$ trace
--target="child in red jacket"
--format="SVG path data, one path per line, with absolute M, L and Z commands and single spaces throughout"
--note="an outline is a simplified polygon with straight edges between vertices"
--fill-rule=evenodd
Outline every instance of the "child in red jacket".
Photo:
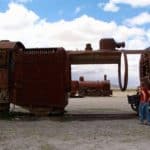
M 147 103 L 149 98 L 149 94 L 147 86 L 147 84 L 143 82 L 141 83 L 140 92 L 140 97 L 139 112 L 139 119 L 141 122 L 142 123 L 146 124 L 147 122 L 148 117 L 147 116 L 147 112 L 148 114 L 147 109 Z

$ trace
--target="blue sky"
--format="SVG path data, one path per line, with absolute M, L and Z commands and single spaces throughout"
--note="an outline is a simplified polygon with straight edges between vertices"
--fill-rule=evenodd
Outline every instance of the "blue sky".
M 127 49 L 144 49 L 150 46 L 150 0 L 0 0 L 0 40 L 7 39 L 14 41 L 21 41 L 27 47 L 49 47 L 54 46 L 63 47 L 67 50 L 74 50 L 78 49 L 83 50 L 86 43 L 92 43 L 93 49 L 96 50 L 99 48 L 98 43 L 101 38 L 112 37 L 118 42 L 125 41 Z M 88 67 L 82 66 L 73 66 L 73 78 L 78 78 L 81 74 L 86 76 L 87 79 L 97 79 L 95 80 L 103 79 L 103 75 L 108 73 L 108 77 L 112 82 L 116 82 L 117 77 L 116 72 L 116 67 L 110 66 L 112 67 L 102 66 L 98 65 L 98 66 L 93 65 Z M 129 62 L 129 85 L 134 86 L 139 85 L 138 68 L 138 64 L 139 56 L 128 56 Z
M 121 24 L 126 18 L 130 18 L 135 16 L 141 13 L 142 12 L 150 12 L 150 7 L 149 3 L 145 6 L 141 7 L 141 6 L 134 7 L 130 4 L 121 3 L 121 2 L 116 5 L 120 8 L 117 12 L 107 11 L 103 9 L 105 4 L 109 3 L 109 0 L 0 0 L 0 11 L 6 11 L 8 8 L 8 4 L 11 2 L 20 3 L 24 4 L 25 7 L 33 11 L 37 14 L 42 18 L 44 18 L 49 21 L 55 22 L 61 19 L 68 20 L 68 21 L 85 14 L 89 16 L 93 17 L 96 19 L 101 19 L 105 21 L 109 21 L 111 20 L 116 21 L 116 22 Z M 142 0 L 141 0 L 141 4 L 142 2 Z

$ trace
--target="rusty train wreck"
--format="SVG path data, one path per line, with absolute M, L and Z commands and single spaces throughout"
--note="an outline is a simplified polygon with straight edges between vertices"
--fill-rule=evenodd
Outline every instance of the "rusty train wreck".
M 109 80 L 107 80 L 107 76 L 105 74 L 104 76 L 104 80 L 98 81 L 90 81 L 84 80 L 84 77 L 82 76 L 80 76 L 79 81 L 75 80 L 71 81 L 71 89 L 70 96 L 72 97 L 76 97 L 93 96 L 111 96 L 112 94 L 111 85 Z
M 117 48 L 124 47 L 125 43 L 117 43 L 112 39 L 100 39 L 100 45 L 99 50 L 94 50 L 93 52 L 91 45 L 89 44 L 86 45 L 85 51 L 67 51 L 63 48 L 33 48 L 28 49 L 20 42 L 0 41 L 0 111 L 4 111 L 8 112 L 10 103 L 24 107 L 34 113 L 42 113 L 40 112 L 52 113 L 56 111 L 63 114 L 65 106 L 68 104 L 68 94 L 71 90 L 71 64 L 118 64 L 118 76 L 120 89 L 123 91 L 126 90 L 128 81 L 128 71 L 127 54 L 131 54 L 140 53 L 144 51 L 130 51 L 126 50 L 122 51 L 115 49 Z M 121 78 L 121 55 L 123 54 L 125 62 L 124 85 L 122 85 Z M 141 79 L 145 75 L 141 74 Z

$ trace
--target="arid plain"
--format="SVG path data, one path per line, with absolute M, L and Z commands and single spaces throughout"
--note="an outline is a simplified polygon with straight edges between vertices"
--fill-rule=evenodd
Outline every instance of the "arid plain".
M 84 118 L 84 114 L 89 114 L 94 116 L 94 114 L 117 114 L 121 113 L 128 114 L 135 114 L 135 112 L 131 110 L 130 106 L 127 101 L 127 95 L 135 94 L 135 90 L 131 90 L 126 92 L 114 91 L 113 96 L 111 97 L 95 97 L 77 98 L 73 98 L 69 99 L 69 104 L 66 108 L 67 114 L 83 114 L 83 120 L 79 118 L 71 119 L 64 117 L 32 117 L 28 116 L 23 117 L 15 117 L 7 119 L 1 118 L 0 121 L 0 150 L 51 150 L 109 150 L 149 150 L 150 144 L 150 126 L 143 125 L 139 124 L 137 116 L 131 119 L 108 119 L 104 120 L 100 118 L 94 118 L 92 119 Z M 15 111 L 24 111 L 22 108 L 16 107 Z

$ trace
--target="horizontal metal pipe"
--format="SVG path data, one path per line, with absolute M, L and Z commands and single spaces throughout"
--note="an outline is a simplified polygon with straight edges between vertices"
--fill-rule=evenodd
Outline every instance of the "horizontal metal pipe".
M 71 51 L 67 52 L 69 56 L 70 60 L 70 63 L 73 64 L 118 64 L 120 62 L 121 56 L 121 52 L 119 51 L 93 51 L 89 52 L 79 51 L 74 51 L 70 52 Z
M 125 53 L 128 54 L 137 54 L 150 53 L 150 51 L 144 50 L 120 50 L 120 51 Z

